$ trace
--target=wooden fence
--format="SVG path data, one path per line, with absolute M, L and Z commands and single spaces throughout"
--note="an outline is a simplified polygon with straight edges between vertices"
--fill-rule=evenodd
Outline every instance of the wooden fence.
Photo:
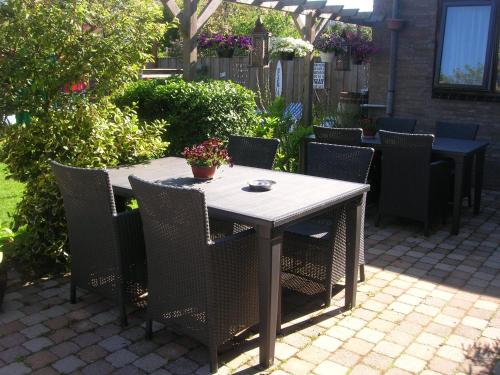
M 268 67 L 262 68 L 249 67 L 248 56 L 229 58 L 205 57 L 198 60 L 197 69 L 199 73 L 214 79 L 225 80 L 231 80 L 244 86 L 256 92 L 264 101 L 275 98 L 275 78 L 277 61 L 272 61 Z M 313 98 L 315 105 L 321 105 L 327 111 L 337 108 L 341 92 L 359 92 L 368 87 L 369 65 L 351 65 L 351 70 L 343 71 L 336 70 L 335 64 L 325 63 L 324 89 L 313 89 Z M 282 75 L 282 97 L 288 102 L 301 102 L 304 88 L 304 59 L 295 59 L 291 61 L 281 61 Z M 157 68 L 182 68 L 182 60 L 177 58 L 160 58 Z M 321 60 L 315 59 L 315 63 Z

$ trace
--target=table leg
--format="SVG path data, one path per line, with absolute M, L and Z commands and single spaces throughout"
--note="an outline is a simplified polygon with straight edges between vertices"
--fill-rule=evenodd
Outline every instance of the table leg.
M 479 214 L 481 206 L 481 201 L 483 181 L 483 177 L 485 158 L 485 149 L 482 149 L 476 153 L 475 162 L 475 171 L 474 194 L 474 213 L 475 215 Z
M 458 234 L 460 225 L 461 213 L 463 186 L 463 180 L 465 164 L 464 162 L 464 158 L 460 157 L 454 158 L 454 167 L 455 171 L 454 182 L 453 212 L 451 234 L 456 235 Z
M 280 264 L 282 241 L 282 234 L 273 236 L 272 229 L 265 226 L 257 226 L 259 265 L 259 313 L 260 321 L 259 325 L 260 343 L 260 365 L 266 368 L 270 367 L 274 361 L 275 346 L 277 323 L 280 276 L 281 269 Z
M 347 207 L 346 218 L 346 235 L 347 239 L 346 260 L 346 276 L 345 299 L 345 308 L 349 310 L 355 307 L 356 303 L 357 284 L 358 280 L 360 243 L 361 235 L 361 227 L 363 211 L 361 199 L 357 204 L 351 204 Z

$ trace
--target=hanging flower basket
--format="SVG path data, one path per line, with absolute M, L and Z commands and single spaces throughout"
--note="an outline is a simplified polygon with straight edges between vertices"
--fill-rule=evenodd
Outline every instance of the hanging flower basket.
M 335 59 L 335 53 L 333 52 L 324 52 L 320 51 L 320 57 L 322 62 L 325 63 L 332 63 Z
M 229 49 L 223 49 L 221 50 L 217 49 L 217 54 L 219 58 L 232 58 L 234 54 L 235 50 L 236 49 L 233 48 Z
M 271 40 L 270 54 L 272 58 L 276 59 L 287 60 L 291 60 L 295 57 L 305 57 L 308 53 L 312 53 L 314 48 L 312 44 L 306 41 L 289 37 L 272 37 Z

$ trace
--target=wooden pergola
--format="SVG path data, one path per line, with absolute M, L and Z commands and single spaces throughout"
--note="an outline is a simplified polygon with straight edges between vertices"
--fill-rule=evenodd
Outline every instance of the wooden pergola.
M 333 4 L 327 1 L 287 0 L 268 1 L 258 0 L 225 0 L 233 3 L 283 11 L 291 14 L 295 24 L 304 40 L 313 43 L 330 21 L 334 21 L 369 26 L 381 21 L 385 17 L 369 12 L 362 12 L 358 9 L 346 7 L 344 3 L 349 3 L 349 0 L 332 0 Z M 185 80 L 191 80 L 195 77 L 197 60 L 197 36 L 207 22 L 224 0 L 210 0 L 209 0 L 198 16 L 198 0 L 183 0 L 184 9 L 180 9 L 175 0 L 162 0 L 163 5 L 175 17 L 181 19 L 181 29 L 183 40 L 183 75 Z M 303 118 L 305 123 L 309 125 L 312 120 L 312 53 L 305 57 L 304 93 L 303 98 Z

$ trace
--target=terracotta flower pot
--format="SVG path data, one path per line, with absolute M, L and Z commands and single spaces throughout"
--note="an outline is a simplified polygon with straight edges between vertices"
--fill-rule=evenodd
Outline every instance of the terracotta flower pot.
M 390 30 L 396 31 L 402 29 L 404 25 L 404 20 L 400 19 L 387 19 L 386 22 L 386 27 Z
M 376 133 L 376 129 L 363 129 L 363 136 L 366 137 L 375 137 Z
M 204 179 L 212 179 L 214 176 L 216 172 L 217 168 L 217 166 L 205 167 L 191 165 L 193 175 L 195 178 Z

